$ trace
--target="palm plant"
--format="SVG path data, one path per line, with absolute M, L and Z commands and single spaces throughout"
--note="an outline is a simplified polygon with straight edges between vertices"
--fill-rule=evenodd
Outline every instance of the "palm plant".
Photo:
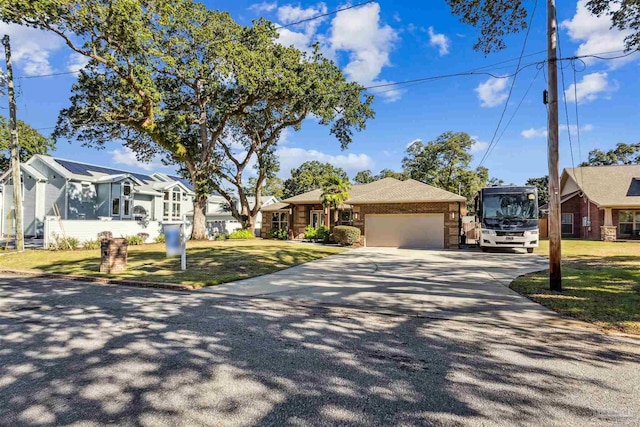
M 322 189 L 323 191 L 321 196 L 323 207 L 333 209 L 333 222 L 335 225 L 338 221 L 338 210 L 343 208 L 346 200 L 348 200 L 350 196 L 349 192 L 351 185 L 348 179 L 345 179 L 338 176 L 332 176 L 325 181 Z

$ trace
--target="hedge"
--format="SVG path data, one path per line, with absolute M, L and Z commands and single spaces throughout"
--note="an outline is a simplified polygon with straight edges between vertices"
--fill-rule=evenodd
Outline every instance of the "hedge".
M 343 246 L 351 246 L 355 243 L 359 242 L 361 232 L 359 228 L 350 226 L 336 226 L 333 230 L 333 234 L 335 241 L 339 244 Z

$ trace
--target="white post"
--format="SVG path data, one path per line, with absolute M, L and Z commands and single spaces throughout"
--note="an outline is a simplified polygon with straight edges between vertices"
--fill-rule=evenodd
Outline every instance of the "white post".
M 186 220 L 186 216 L 184 216 L 183 219 L 183 223 L 181 229 L 181 242 L 182 246 L 181 261 L 181 270 L 184 271 L 186 270 L 186 231 L 187 225 Z

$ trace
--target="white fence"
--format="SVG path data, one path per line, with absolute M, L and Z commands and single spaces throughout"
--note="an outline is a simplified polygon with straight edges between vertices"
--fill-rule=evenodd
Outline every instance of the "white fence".
M 139 233 L 145 233 L 149 234 L 148 242 L 153 242 L 158 235 L 162 233 L 162 222 L 156 221 L 118 220 L 117 221 L 105 220 L 61 220 L 55 216 L 50 216 L 45 218 L 44 229 L 44 247 L 47 249 L 54 233 L 61 236 L 77 238 L 81 245 L 84 241 L 97 239 L 99 232 L 108 231 L 112 233 L 113 237 L 120 237 L 137 235 Z M 190 234 L 190 225 L 187 228 L 188 237 Z

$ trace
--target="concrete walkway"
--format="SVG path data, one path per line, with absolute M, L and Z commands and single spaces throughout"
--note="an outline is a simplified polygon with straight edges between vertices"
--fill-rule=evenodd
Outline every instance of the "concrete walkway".
M 410 313 L 445 318 L 471 316 L 475 319 L 479 317 L 542 317 L 554 316 L 550 311 L 508 289 L 509 283 L 517 276 L 546 268 L 547 261 L 539 256 L 517 253 L 484 253 L 472 251 L 433 251 L 384 248 L 361 248 L 298 266 L 272 274 L 231 283 L 206 289 L 201 292 L 239 296 L 256 296 L 272 298 L 284 298 L 292 300 L 321 302 L 370 310 Z

